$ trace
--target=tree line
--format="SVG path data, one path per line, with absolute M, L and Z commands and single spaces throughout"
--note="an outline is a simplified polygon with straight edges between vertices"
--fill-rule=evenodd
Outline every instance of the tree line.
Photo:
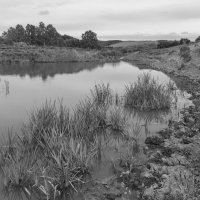
M 70 47 L 92 48 L 93 49 L 99 48 L 99 43 L 97 38 L 97 34 L 90 30 L 82 34 L 82 36 L 81 40 L 78 39 L 68 35 L 61 35 L 52 24 L 47 25 L 47 26 L 42 22 L 40 22 L 38 26 L 36 26 L 31 24 L 27 24 L 25 28 L 21 25 L 19 24 L 15 26 L 17 27 L 11 27 L 6 31 L 4 31 L 0 39 L 0 42 L 3 43 L 7 44 L 11 44 L 15 42 L 23 42 L 29 45 L 48 46 Z
M 178 40 L 180 41 L 174 40 L 175 41 L 171 40 L 173 41 L 167 40 L 159 40 L 158 43 L 157 48 L 161 49 L 163 48 L 167 48 L 180 45 L 186 44 L 190 44 L 191 41 L 190 40 L 186 38 L 181 38 L 183 39 Z

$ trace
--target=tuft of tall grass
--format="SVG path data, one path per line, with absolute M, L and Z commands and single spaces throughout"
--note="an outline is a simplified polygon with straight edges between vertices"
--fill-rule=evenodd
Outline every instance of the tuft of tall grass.
M 37 147 L 33 152 L 27 145 L 22 142 L 21 138 L 15 136 L 15 140 L 11 140 L 11 136 L 9 136 L 8 142 L 3 145 L 0 147 L 1 157 L 1 170 L 3 179 L 4 187 L 13 190 L 18 189 L 22 191 L 28 196 L 34 183 L 33 175 L 32 172 L 35 168 L 37 164 Z
M 127 131 L 126 128 L 127 130 L 128 121 L 127 116 L 122 108 L 118 107 L 114 107 L 114 108 L 110 110 L 109 119 L 110 127 L 112 131 L 120 133 L 125 135 Z
M 101 133 L 106 133 L 107 125 L 107 109 L 105 105 L 97 105 L 92 102 L 90 100 L 83 102 L 82 102 L 77 106 L 71 118 L 70 125 L 70 131 L 74 138 L 80 138 L 88 142 L 93 142 L 95 139 L 96 135 L 100 134 Z
M 171 104 L 171 93 L 169 89 L 165 86 L 158 83 L 157 83 L 155 79 L 151 77 L 150 73 L 144 73 L 143 75 L 139 76 L 137 81 L 135 84 L 131 84 L 127 86 L 126 85 L 125 98 L 125 106 L 128 106 L 136 108 L 142 110 L 154 110 L 165 109 L 169 109 Z
M 64 190 L 72 189 L 76 190 L 76 184 L 77 184 L 83 181 L 83 178 L 88 171 L 90 161 L 96 153 L 96 148 L 89 144 L 84 143 L 82 140 L 72 138 L 68 138 L 58 132 L 52 129 L 52 130 L 43 134 L 43 141 L 38 141 L 39 145 L 41 145 L 42 151 L 45 156 L 41 164 L 41 172 L 38 177 L 39 183 L 43 183 L 41 188 L 49 195 L 50 191 L 48 190 L 55 188 L 59 189 L 59 191 Z M 47 187 L 50 183 L 51 187 Z M 45 183 L 48 182 L 49 184 Z
M 22 129 L 23 136 L 23 140 L 25 143 L 25 139 L 30 145 L 37 145 L 37 139 L 42 136 L 45 132 L 55 128 L 60 132 L 63 134 L 67 135 L 69 134 L 69 130 L 70 118 L 69 110 L 64 107 L 62 102 L 60 101 L 58 105 L 57 105 L 55 101 L 52 104 L 49 100 L 49 102 L 46 101 L 44 105 L 39 108 L 34 109 L 31 113 L 29 117 L 29 122 L 25 125 L 24 125 Z
M 112 103 L 112 91 L 109 84 L 106 85 L 102 83 L 103 84 L 96 84 L 92 90 L 91 89 L 92 100 L 97 106 L 102 105 L 108 105 Z

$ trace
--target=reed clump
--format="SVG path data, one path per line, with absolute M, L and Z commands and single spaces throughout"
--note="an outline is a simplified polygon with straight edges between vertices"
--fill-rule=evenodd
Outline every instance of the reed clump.
M 136 150 L 132 148 L 137 145 L 136 138 L 130 136 L 128 120 L 126 113 L 123 106 L 121 106 L 121 99 L 117 95 L 114 99 L 109 85 L 100 84 L 95 86 L 91 91 L 91 97 L 81 102 L 70 112 L 60 101 L 58 105 L 56 102 L 46 102 L 43 106 L 32 111 L 29 117 L 29 122 L 22 127 L 20 136 L 14 136 L 10 134 L 7 141 L 0 145 L 0 171 L 2 174 L 4 185 L 9 191 L 13 191 L 17 188 L 21 190 L 26 196 L 31 197 L 35 194 L 39 194 L 39 196 L 43 196 L 47 199 L 62 199 L 61 196 L 70 191 L 77 191 L 79 186 L 85 183 L 85 178 L 90 174 L 90 170 L 97 159 L 101 158 L 102 149 L 109 143 L 111 136 L 126 142 L 127 148 L 123 159 L 132 161 Z M 144 74 L 143 76 L 138 78 L 138 82 L 134 85 L 127 86 L 124 101 L 126 106 L 130 106 L 144 110 L 169 108 L 171 103 L 170 91 L 171 85 L 168 88 L 157 84 L 155 80 L 148 74 Z M 139 125 L 130 131 L 139 134 L 141 128 Z
M 171 90 L 167 87 L 161 84 L 157 83 L 155 79 L 151 77 L 150 73 L 145 73 L 141 76 L 139 76 L 137 81 L 135 84 L 131 84 L 126 86 L 125 95 L 125 106 L 128 106 L 133 107 L 140 110 L 150 110 L 169 109 L 172 101 L 171 96 Z
M 111 104 L 112 102 L 112 91 L 109 84 L 106 85 L 102 83 L 103 84 L 96 84 L 92 90 L 91 91 L 92 100 L 97 106 L 100 105 L 107 105 L 107 106 Z
M 119 116 L 121 112 L 111 112 L 111 115 L 109 116 L 108 104 L 104 102 L 100 103 L 90 99 L 87 100 L 78 104 L 72 112 L 65 108 L 61 102 L 58 106 L 55 102 L 47 102 L 40 108 L 35 109 L 30 115 L 29 121 L 22 129 L 22 133 L 14 138 L 10 137 L 7 142 L 1 145 L 0 150 L 1 171 L 3 175 L 4 183 L 4 187 L 13 189 L 20 188 L 27 195 L 32 195 L 33 190 L 38 192 L 49 199 L 53 196 L 60 196 L 64 192 L 73 190 L 76 191 L 79 184 L 83 184 L 86 176 L 88 175 L 93 162 L 101 154 L 100 152 L 102 148 L 102 137 L 105 137 L 109 135 L 111 129 L 114 129 L 122 134 L 123 134 L 125 127 L 125 118 Z

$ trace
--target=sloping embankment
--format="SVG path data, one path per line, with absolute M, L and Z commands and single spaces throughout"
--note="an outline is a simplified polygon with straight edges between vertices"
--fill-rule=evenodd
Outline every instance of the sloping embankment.
M 162 71 L 168 74 L 172 74 L 176 76 L 185 77 L 190 79 L 191 80 L 196 81 L 200 80 L 200 44 L 189 45 L 190 49 L 191 59 L 189 62 L 185 63 L 180 56 L 180 47 L 175 47 L 163 49 L 154 49 L 146 51 L 139 51 L 132 53 L 129 54 L 123 59 L 130 62 L 142 68 L 151 68 L 153 69 Z

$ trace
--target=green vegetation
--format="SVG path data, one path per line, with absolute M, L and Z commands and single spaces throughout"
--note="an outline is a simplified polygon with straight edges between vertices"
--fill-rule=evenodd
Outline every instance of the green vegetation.
M 74 191 L 78 191 L 85 182 L 93 167 L 96 161 L 101 159 L 103 149 L 108 144 L 111 139 L 115 139 L 119 142 L 121 140 L 125 146 L 120 154 L 119 159 L 124 159 L 126 163 L 130 162 L 129 164 L 131 168 L 134 156 L 138 146 L 136 138 L 137 138 L 141 129 L 140 124 L 135 124 L 130 127 L 129 121 L 125 111 L 124 107 L 115 103 L 119 101 L 118 95 L 114 95 L 109 85 L 100 84 L 91 89 L 91 96 L 77 105 L 72 112 L 63 106 L 61 101 L 58 106 L 55 102 L 47 102 L 40 108 L 35 108 L 31 113 L 29 117 L 29 121 L 21 130 L 20 136 L 14 136 L 10 134 L 7 141 L 0 146 L 0 170 L 3 178 L 4 188 L 10 194 L 19 189 L 25 196 L 30 197 L 37 195 L 49 199 L 59 199 L 66 198 L 66 195 Z M 140 106 L 139 109 L 156 109 L 169 108 L 170 104 L 170 92 L 162 86 L 157 84 L 155 80 L 151 78 L 149 74 L 145 74 L 138 78 L 138 82 L 135 86 L 131 85 L 128 89 L 125 96 L 125 104 L 129 106 L 130 102 L 135 104 L 135 95 L 140 101 L 144 98 L 143 103 L 136 102 L 136 107 Z
M 182 38 L 182 39 L 179 40 L 181 41 L 173 40 L 175 41 L 163 40 L 159 40 L 158 43 L 157 48 L 159 49 L 172 47 L 181 45 L 185 44 L 189 44 L 190 42 L 190 40 L 186 38 Z
M 125 102 L 125 106 L 129 106 L 142 110 L 154 110 L 165 109 L 169 109 L 171 104 L 171 93 L 169 89 L 162 85 L 157 83 L 156 80 L 151 77 L 150 74 L 146 73 L 145 75 L 145 73 L 141 76 L 140 76 L 135 84 L 131 84 L 127 86 L 126 85 Z
M 82 184 L 90 169 L 94 160 L 101 156 L 102 144 L 102 138 L 106 139 L 112 130 L 116 131 L 123 136 L 124 134 L 125 121 L 120 111 L 120 117 L 118 111 L 111 111 L 110 117 L 108 114 L 107 105 L 89 99 L 78 105 L 71 114 L 60 102 L 59 108 L 55 103 L 46 102 L 42 108 L 36 109 L 32 112 L 29 119 L 29 123 L 24 126 L 22 130 L 21 136 L 9 137 L 8 141 L 1 145 L 0 152 L 1 171 L 3 175 L 4 185 L 7 191 L 14 191 L 19 189 L 25 195 L 29 197 L 34 193 L 38 193 L 49 199 L 61 198 L 64 193 L 68 193 L 73 191 L 77 191 L 78 187 Z M 96 95 L 100 95 L 100 91 L 97 91 Z M 104 89 L 109 88 L 102 85 Z M 102 87 L 98 86 L 96 90 Z
M 180 42 L 175 40 L 173 41 L 163 40 L 159 40 L 161 41 L 158 41 L 157 49 L 158 47 L 158 49 L 167 48 L 180 45 Z
M 3 32 L 2 36 L 0 39 L 0 43 L 11 45 L 17 42 L 21 42 L 25 43 L 29 45 L 49 46 L 70 47 L 75 47 L 90 48 L 95 49 L 99 48 L 98 41 L 96 33 L 95 33 L 91 31 L 86 31 L 82 36 L 82 40 L 77 39 L 71 36 L 65 35 L 61 35 L 52 24 L 47 25 L 47 26 L 42 22 L 40 22 L 38 26 L 27 24 L 25 28 L 21 25 L 19 24 L 15 26 L 17 27 L 10 27 L 7 31 Z
M 83 35 L 82 33 L 82 38 L 81 45 L 82 47 L 87 48 L 95 49 L 100 47 L 98 43 L 97 34 L 93 32 L 90 30 L 88 31 L 86 31 Z
M 107 85 L 104 84 L 96 84 L 92 90 L 91 91 L 92 96 L 93 100 L 93 102 L 97 105 L 107 105 L 111 104 L 112 100 L 112 91 L 108 83 Z

